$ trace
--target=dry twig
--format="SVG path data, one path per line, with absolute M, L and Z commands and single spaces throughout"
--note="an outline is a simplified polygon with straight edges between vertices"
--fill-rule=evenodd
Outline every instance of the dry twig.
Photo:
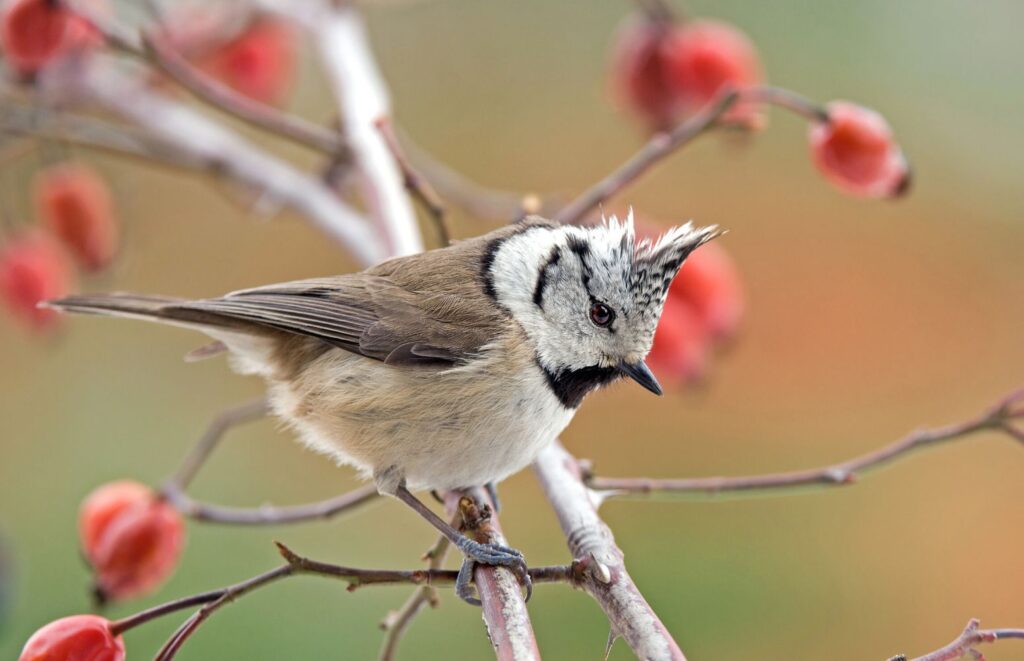
M 968 421 L 930 430 L 917 431 L 887 446 L 841 463 L 822 468 L 756 476 L 669 479 L 631 478 L 611 478 L 586 475 L 585 482 L 589 487 L 603 492 L 604 498 L 642 494 L 701 492 L 709 494 L 730 493 L 751 493 L 759 491 L 787 489 L 811 485 L 828 487 L 853 484 L 861 474 L 888 464 L 920 449 L 963 438 L 984 431 L 1001 432 L 1024 444 L 1024 429 L 1018 426 L 1024 415 L 1024 389 L 1008 395 L 982 414 Z
M 920 657 L 916 657 L 911 661 L 953 661 L 969 654 L 975 659 L 983 661 L 984 656 L 973 647 L 983 643 L 993 643 L 999 640 L 1014 639 L 1024 639 L 1024 629 L 1000 629 L 986 630 L 980 629 L 980 621 L 976 619 L 971 619 L 959 636 L 946 646 Z M 889 661 L 907 661 L 907 657 L 903 654 L 889 658 Z

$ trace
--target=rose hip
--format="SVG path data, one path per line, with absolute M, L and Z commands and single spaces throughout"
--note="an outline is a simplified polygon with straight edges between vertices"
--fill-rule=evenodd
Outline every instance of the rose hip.
M 112 261 L 118 246 L 119 230 L 110 191 L 105 181 L 93 170 L 82 165 L 63 164 L 40 171 L 36 176 L 34 183 L 35 200 L 38 217 L 69 249 L 83 267 L 91 271 L 101 270 Z
M 59 318 L 55 311 L 38 307 L 41 302 L 64 296 L 70 292 L 74 281 L 73 270 L 66 252 L 52 236 L 40 230 L 34 230 L 11 238 L 0 245 L 0 299 L 13 314 L 36 330 L 44 330 L 53 326 Z
M 907 190 L 910 179 L 908 164 L 885 119 L 877 112 L 849 102 L 837 101 L 827 105 L 828 121 L 813 124 L 808 132 L 812 159 L 825 178 L 842 191 L 855 196 L 871 198 L 881 198 L 899 196 Z
M 94 571 L 97 592 L 101 598 L 119 600 L 143 595 L 156 587 L 172 573 L 177 563 L 184 541 L 184 527 L 179 513 L 147 487 L 133 481 L 119 481 L 102 486 L 87 497 L 80 510 L 79 529 L 82 548 Z
M 54 621 L 37 630 L 26 643 L 19 657 L 19 661 L 123 661 L 125 657 L 125 649 L 122 637 L 111 632 L 109 620 L 93 615 L 74 615 Z

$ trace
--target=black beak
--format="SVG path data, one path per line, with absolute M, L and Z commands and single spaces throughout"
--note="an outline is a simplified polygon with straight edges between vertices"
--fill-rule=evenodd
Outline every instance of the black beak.
M 663 394 L 662 388 L 655 377 L 646 364 L 642 361 L 632 364 L 621 361 L 617 367 L 618 371 L 634 380 L 643 387 L 648 390 L 659 396 Z

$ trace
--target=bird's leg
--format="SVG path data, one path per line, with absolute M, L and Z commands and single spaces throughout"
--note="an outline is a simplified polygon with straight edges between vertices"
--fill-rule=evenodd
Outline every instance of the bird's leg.
M 493 506 L 495 513 L 500 513 L 501 505 L 498 494 L 497 487 L 495 482 L 488 482 L 485 486 L 485 488 Z
M 392 494 L 419 514 L 446 537 L 466 556 L 466 561 L 460 571 L 456 586 L 458 596 L 469 603 L 479 605 L 480 601 L 472 596 L 470 586 L 474 563 L 506 567 L 513 571 L 522 584 L 527 587 L 528 594 L 533 591 L 526 563 L 521 552 L 503 545 L 492 543 L 481 543 L 471 539 L 454 528 L 425 505 L 405 487 L 404 483 L 400 483 Z

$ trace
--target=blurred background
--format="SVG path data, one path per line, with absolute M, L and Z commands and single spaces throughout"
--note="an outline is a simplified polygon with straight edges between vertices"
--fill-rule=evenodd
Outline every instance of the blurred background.
M 688 1 L 689 14 L 725 18 L 747 31 L 759 47 L 770 80 L 819 100 L 853 99 L 886 115 L 916 170 L 913 194 L 893 204 L 844 197 L 820 179 L 807 157 L 804 121 L 773 111 L 768 130 L 746 141 L 711 135 L 677 155 L 612 204 L 665 223 L 689 219 L 730 228 L 722 242 L 739 264 L 747 288 L 748 312 L 741 335 L 702 387 L 660 399 L 623 384 L 589 398 L 563 438 L 569 449 L 607 475 L 667 477 L 746 474 L 818 466 L 873 449 L 915 428 L 961 421 L 1024 382 L 1024 206 L 1023 41 L 1024 4 L 1013 2 L 781 0 L 771 3 Z M 702 499 L 612 502 L 603 508 L 637 582 L 690 659 L 882 659 L 900 652 L 918 655 L 952 640 L 971 616 L 992 627 L 1024 626 L 1024 448 L 992 433 L 914 456 L 849 488 L 742 500 Z M 232 375 L 221 359 L 186 365 L 180 357 L 203 340 L 183 330 L 80 317 L 49 341 L 40 341 L 0 318 L 0 558 L 7 558 L 0 593 L 8 601 L 0 625 L 0 658 L 13 658 L 32 631 L 53 618 L 89 609 L 88 574 L 79 556 L 75 526 L 78 503 L 95 485 L 125 476 L 159 484 L 217 411 L 260 394 L 260 382 Z M 640 144 L 644 135 L 608 99 L 606 69 L 610 37 L 631 3 L 535 0 L 504 3 L 441 0 L 373 5 L 366 9 L 374 46 L 393 92 L 397 121 L 424 149 L 480 182 L 511 190 L 574 194 L 611 170 Z M 202 179 L 79 152 L 112 178 L 128 236 L 118 266 L 87 287 L 204 297 L 251 285 L 349 271 L 350 259 L 296 217 L 257 222 Z M 220 613 L 184 648 L 181 659 L 374 658 L 381 641 L 379 619 L 405 601 L 409 588 L 367 589 L 351 594 L 326 579 L 298 578 L 258 592 Z M 387 501 L 331 522 L 294 527 L 235 529 L 190 523 L 187 552 L 175 576 L 157 595 L 110 610 L 111 616 L 246 578 L 278 564 L 273 538 L 311 557 L 355 566 L 412 567 L 435 535 L 403 507 Z M 351 474 L 293 444 L 287 434 L 266 421 L 233 431 L 195 483 L 194 495 L 226 504 L 294 503 L 328 497 L 356 485 Z M 609 629 L 602 613 L 585 593 L 541 585 L 529 606 L 542 652 L 551 659 L 600 659 Z M 400 658 L 487 658 L 491 651 L 477 611 L 444 594 L 441 608 L 422 614 L 405 638 Z M 502 485 L 504 529 L 534 566 L 568 561 L 564 538 L 528 470 Z M 330 97 L 311 60 L 306 61 L 291 108 L 321 122 L 333 115 Z M 157 649 L 185 615 L 154 622 L 125 635 L 131 657 L 143 658 Z M 4 199 L 28 214 L 26 187 L 38 162 L 29 156 L 0 173 Z M 1024 659 L 1024 647 L 1012 641 L 984 649 L 991 660 Z M 456 236 L 481 234 L 493 226 L 455 213 Z M 312 155 L 275 143 L 280 152 L 312 164 Z M 632 657 L 620 641 L 610 658 Z

